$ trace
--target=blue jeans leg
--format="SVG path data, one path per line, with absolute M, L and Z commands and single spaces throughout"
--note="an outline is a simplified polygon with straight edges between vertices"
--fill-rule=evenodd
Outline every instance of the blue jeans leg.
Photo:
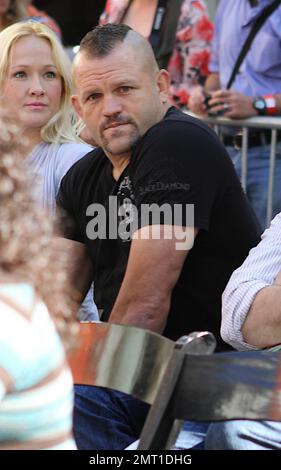
M 119 450 L 123 449 L 137 439 L 139 436 L 149 409 L 148 405 L 128 395 L 108 389 L 90 386 L 75 385 L 75 392 L 74 421 L 74 436 L 79 450 Z
M 236 421 L 223 422 L 210 424 L 207 434 L 205 446 L 206 450 L 281 450 L 281 422 L 265 421 L 236 420 Z
M 265 229 L 267 225 L 266 221 L 268 194 L 269 163 L 270 149 L 269 145 L 253 147 L 248 148 L 248 169 L 246 194 L 260 222 L 263 229 Z M 281 143 L 278 142 L 276 154 L 275 175 L 273 201 L 273 208 L 272 219 L 281 209 Z M 236 170 L 239 178 L 241 178 L 241 152 L 231 147 L 227 147 L 227 150 Z
M 208 422 L 199 422 L 185 421 L 174 446 L 172 450 L 185 450 L 189 449 L 196 450 L 204 450 L 204 444 L 207 431 L 210 423 Z M 140 441 L 136 441 L 130 445 L 126 450 L 136 450 Z
M 206 436 L 210 423 L 208 422 L 201 422 L 185 421 L 177 439 L 174 449 L 181 449 L 186 450 L 184 449 L 203 450 L 204 448 L 204 444 Z

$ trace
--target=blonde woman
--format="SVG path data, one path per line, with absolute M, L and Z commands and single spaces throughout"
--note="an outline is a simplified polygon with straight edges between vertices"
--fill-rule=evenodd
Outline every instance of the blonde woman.
M 70 99 L 72 92 L 71 71 L 71 64 L 56 35 L 45 24 L 30 21 L 15 24 L 0 32 L 0 92 L 4 100 L 10 118 L 15 122 L 19 129 L 18 138 L 26 140 L 25 151 L 25 164 L 33 174 L 33 180 L 32 189 L 41 205 L 45 208 L 54 216 L 55 210 L 55 200 L 61 180 L 73 164 L 93 149 L 79 140 L 74 130 L 77 119 L 71 106 Z M 83 319 L 97 319 L 97 310 L 90 297 L 84 306 Z
M 72 435 L 72 420 L 73 390 L 71 374 L 66 362 L 64 348 L 57 332 L 59 332 L 67 348 L 71 347 L 75 341 L 77 324 L 72 317 L 74 306 L 67 303 L 69 298 L 62 256 L 54 256 L 51 251 L 52 223 L 39 207 L 30 194 L 30 185 L 16 149 L 7 141 L 18 131 L 11 123 L 7 129 L 1 119 L 0 126 L 0 450 L 72 449 L 76 448 Z

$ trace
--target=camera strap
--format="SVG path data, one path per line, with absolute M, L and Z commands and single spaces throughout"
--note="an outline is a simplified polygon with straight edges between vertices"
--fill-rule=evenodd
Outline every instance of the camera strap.
M 149 40 L 155 54 L 158 64 L 160 68 L 165 68 L 167 67 L 171 56 L 173 52 L 176 36 L 177 27 L 183 1 L 184 0 L 159 0 Z
M 249 33 L 247 38 L 242 48 L 234 66 L 231 76 L 226 86 L 226 89 L 230 89 L 235 79 L 241 65 L 250 48 L 251 45 L 258 32 L 261 28 L 270 15 L 276 10 L 281 3 L 281 0 L 275 0 L 268 6 L 264 9 L 255 22 L 252 28 Z
M 158 0 L 156 11 L 154 18 L 151 32 L 149 37 L 149 41 L 152 47 L 158 64 L 160 68 L 166 68 L 172 54 L 176 37 L 177 26 L 183 0 Z M 125 16 L 133 1 L 134 0 L 130 0 L 124 13 L 120 21 L 122 23 Z

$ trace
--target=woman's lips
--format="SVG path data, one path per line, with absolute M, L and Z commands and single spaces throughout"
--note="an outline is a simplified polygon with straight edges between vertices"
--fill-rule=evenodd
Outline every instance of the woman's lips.
M 29 103 L 24 106 L 28 107 L 32 107 L 41 108 L 48 106 L 44 103 L 36 102 L 32 103 Z

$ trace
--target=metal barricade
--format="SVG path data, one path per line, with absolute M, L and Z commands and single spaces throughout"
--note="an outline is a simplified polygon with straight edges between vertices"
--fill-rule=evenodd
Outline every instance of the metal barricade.
M 267 130 L 271 130 L 270 154 L 269 161 L 269 174 L 268 187 L 267 210 L 267 225 L 269 225 L 272 218 L 273 199 L 274 189 L 274 179 L 276 158 L 277 136 L 277 132 L 281 130 L 281 117 L 253 117 L 242 120 L 231 119 L 223 117 L 204 117 L 198 116 L 187 110 L 186 113 L 194 117 L 196 117 L 213 126 L 216 133 L 221 137 L 221 127 L 224 126 L 240 129 L 242 136 L 241 159 L 241 185 L 246 192 L 247 180 L 248 154 L 248 136 L 250 128 Z

